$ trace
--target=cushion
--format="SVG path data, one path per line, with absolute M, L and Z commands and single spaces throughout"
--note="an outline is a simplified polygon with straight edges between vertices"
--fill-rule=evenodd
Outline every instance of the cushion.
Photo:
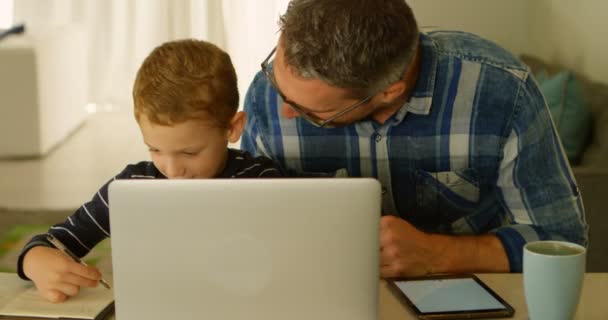
M 582 154 L 587 144 L 588 138 L 591 131 L 591 115 L 586 105 L 581 83 L 572 72 L 566 70 L 549 77 L 546 72 L 540 71 L 537 76 L 540 89 L 546 100 L 568 158 L 572 164 L 577 164 L 580 160 Z
M 593 81 L 587 78 L 583 74 L 574 72 L 575 76 L 577 80 L 581 81 L 586 105 L 591 114 L 592 122 L 592 128 L 589 144 L 585 149 L 579 163 L 574 163 L 578 166 L 590 168 L 608 168 L 608 84 Z M 537 57 L 531 55 L 523 54 L 520 57 L 523 62 L 527 64 L 535 75 L 539 75 L 545 73 L 551 76 L 568 69 L 563 66 L 555 63 L 548 63 Z

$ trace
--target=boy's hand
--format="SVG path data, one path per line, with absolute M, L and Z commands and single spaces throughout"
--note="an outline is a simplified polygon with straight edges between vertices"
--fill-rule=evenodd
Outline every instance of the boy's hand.
M 54 303 L 64 302 L 70 296 L 74 296 L 80 291 L 80 287 L 96 287 L 101 278 L 101 274 L 97 268 L 90 266 L 84 266 L 74 261 L 63 253 L 56 249 L 42 246 L 36 246 L 28 251 L 23 260 L 23 270 L 26 276 L 33 281 L 43 298 Z

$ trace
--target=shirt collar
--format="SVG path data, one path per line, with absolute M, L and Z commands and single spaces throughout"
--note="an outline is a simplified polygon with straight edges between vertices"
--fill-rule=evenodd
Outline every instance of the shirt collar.
M 414 89 L 408 101 L 399 109 L 395 115 L 395 123 L 400 123 L 408 112 L 420 115 L 428 115 L 430 112 L 435 84 L 438 61 L 436 44 L 434 42 L 428 35 L 421 33 L 420 35 L 421 51 L 421 66 L 419 75 Z

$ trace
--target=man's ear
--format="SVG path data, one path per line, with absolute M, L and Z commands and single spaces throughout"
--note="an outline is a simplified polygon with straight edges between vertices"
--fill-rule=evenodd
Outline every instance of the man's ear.
M 402 80 L 395 83 L 391 85 L 380 93 L 380 97 L 382 105 L 383 104 L 387 104 L 392 102 L 403 94 L 407 88 L 406 82 Z
M 242 111 L 238 111 L 231 120 L 229 130 L 227 134 L 228 141 L 231 143 L 236 143 L 240 138 L 245 126 L 246 120 L 246 113 Z

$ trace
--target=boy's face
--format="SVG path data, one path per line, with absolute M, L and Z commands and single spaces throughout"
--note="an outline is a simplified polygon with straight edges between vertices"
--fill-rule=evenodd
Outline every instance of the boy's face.
M 213 178 L 220 174 L 224 168 L 227 157 L 227 143 L 232 140 L 233 130 L 221 129 L 201 120 L 190 120 L 169 126 L 153 123 L 143 114 L 138 121 L 144 142 L 149 148 L 152 161 L 158 170 L 169 179 Z

